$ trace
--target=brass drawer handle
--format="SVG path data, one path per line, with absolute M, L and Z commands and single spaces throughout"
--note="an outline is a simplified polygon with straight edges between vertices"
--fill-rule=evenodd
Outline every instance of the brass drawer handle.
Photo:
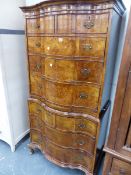
M 79 96 L 81 99 L 87 99 L 88 95 L 86 93 L 82 92 L 81 92 Z
M 93 27 L 94 27 L 94 22 L 92 21 L 85 21 L 83 25 L 85 28 L 90 29 Z
M 39 42 L 34 45 L 38 48 L 42 47 L 41 46 L 41 43 Z
M 36 71 L 37 70 L 41 69 L 41 64 L 36 64 L 35 67 Z
M 90 51 L 92 49 L 92 45 L 90 44 L 84 44 L 83 47 L 86 51 Z
M 85 76 L 86 76 L 90 73 L 90 69 L 84 68 L 82 69 L 81 70 L 81 74 Z
M 82 140 L 77 142 L 79 143 L 78 144 L 81 146 L 82 146 L 86 143 Z
M 82 129 L 86 128 L 86 125 L 82 123 L 77 126 L 80 126 L 78 127 Z

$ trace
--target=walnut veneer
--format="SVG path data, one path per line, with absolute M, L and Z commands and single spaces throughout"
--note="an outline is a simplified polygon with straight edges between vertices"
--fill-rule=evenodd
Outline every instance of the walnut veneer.
M 30 97 L 28 101 L 29 106 L 30 126 L 30 130 L 31 142 L 29 146 L 31 150 L 38 148 L 42 151 L 49 160 L 63 167 L 77 168 L 83 170 L 87 174 L 93 174 L 98 139 L 100 127 L 100 123 L 99 114 L 102 107 L 109 98 L 109 93 L 111 86 L 111 82 L 113 70 L 110 66 L 114 65 L 115 57 L 115 53 L 117 46 L 117 42 L 114 36 L 117 37 L 119 34 L 120 23 L 124 8 L 123 4 L 118 1 L 100 0 L 76 0 L 66 0 L 62 1 L 58 0 L 53 1 L 48 0 L 36 5 L 28 7 L 21 7 L 26 16 L 26 33 L 28 60 L 29 77 Z

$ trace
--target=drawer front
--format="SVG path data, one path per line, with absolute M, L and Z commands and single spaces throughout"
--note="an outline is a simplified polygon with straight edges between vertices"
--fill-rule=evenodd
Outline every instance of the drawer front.
M 40 33 L 40 22 L 39 18 L 36 18 L 32 19 L 27 19 L 27 26 L 26 24 L 27 28 L 27 35 L 28 33 L 31 34 L 33 33 L 36 34 Z
M 75 68 L 76 74 L 76 80 L 78 81 L 82 81 L 95 83 L 100 84 L 102 83 L 102 77 L 104 72 L 104 68 L 103 63 L 102 63 L 95 61 L 77 61 L 76 64 L 76 70 Z
M 85 38 L 81 37 L 82 38 L 66 37 L 28 37 L 28 49 L 29 53 L 39 53 L 48 55 L 59 56 L 72 56 L 89 57 L 104 58 L 105 52 L 106 38 L 92 37 Z
M 99 101 L 99 94 L 100 90 L 97 86 L 87 85 L 76 85 L 78 86 L 74 87 L 74 93 L 75 91 L 73 98 L 73 106 L 78 106 L 90 108 L 93 110 L 97 110 Z
M 92 37 L 88 37 L 90 38 L 80 38 L 79 41 L 79 56 L 84 56 L 93 57 L 104 58 L 105 54 L 106 38 L 103 37 L 103 38 L 96 37 L 98 38 Z
M 127 163 L 117 159 L 113 159 L 113 162 L 111 170 L 111 174 L 114 175 L 131 175 L 131 164 L 129 163 Z
M 41 47 L 42 49 L 41 42 L 41 37 L 28 37 L 28 52 L 31 53 L 39 53 L 40 54 L 42 50 Z
M 76 47 L 76 42 L 75 38 L 71 37 L 70 38 L 68 37 L 42 37 L 42 42 L 44 46 L 44 50 L 46 51 L 44 51 L 46 55 L 53 55 L 57 56 L 55 55 L 68 56 L 73 56 L 75 55 Z
M 74 150 L 70 149 L 66 149 L 62 148 L 50 143 L 51 142 L 47 142 L 46 148 L 46 152 L 52 157 L 57 160 L 66 164 L 71 164 L 75 166 L 80 165 L 83 167 L 88 167 L 89 171 L 91 171 L 93 167 L 93 159 L 88 156 L 86 152 L 82 151 Z
M 48 81 L 46 81 L 45 86 L 45 95 L 47 100 L 58 105 L 69 106 L 69 108 L 72 104 L 74 106 L 91 108 L 93 110 L 97 109 L 98 105 L 99 95 L 99 89 L 97 86 L 87 85 L 74 85 L 68 84 L 56 83 Z
M 97 133 L 97 128 L 98 126 L 93 122 L 87 119 L 83 119 L 81 118 L 76 120 L 75 121 L 75 131 L 84 133 L 88 133 L 90 135 L 94 137 L 92 138 L 95 138 Z
M 107 33 L 108 31 L 109 15 L 110 14 L 79 14 L 77 15 L 76 16 L 76 33 Z
M 38 74 L 36 75 L 41 76 L 44 71 L 44 59 L 43 59 L 39 56 L 29 56 L 28 58 L 29 62 L 29 66 L 30 74 L 33 74 L 31 73 L 36 74 Z
M 95 140 L 94 140 L 90 137 L 86 135 L 78 134 L 72 134 L 68 132 L 62 132 L 55 129 L 47 128 L 47 126 L 45 130 L 46 136 L 47 138 L 54 143 L 60 146 L 65 147 L 78 149 L 82 149 L 88 152 L 89 154 L 93 155 L 95 146 Z
M 74 132 L 72 133 L 78 132 L 76 133 L 80 132 L 81 133 L 90 135 L 93 138 L 95 138 L 97 134 L 97 132 L 98 124 L 88 119 L 89 118 L 84 119 L 84 118 L 80 116 L 76 117 L 68 116 L 64 116 L 64 112 L 63 115 L 59 115 L 52 112 L 47 111 L 41 103 L 36 102 L 32 100 L 30 100 L 28 101 L 29 107 L 29 112 L 31 116 L 35 116 L 40 118 L 39 119 L 49 127 L 51 128 L 55 128 L 64 132 Z
M 52 79 L 60 81 L 80 81 L 91 82 L 101 84 L 102 77 L 103 73 L 103 64 L 99 62 L 95 61 L 90 61 L 78 60 L 80 61 L 74 60 L 63 60 L 51 58 L 45 58 L 45 76 L 51 79 Z
M 97 131 L 97 124 L 87 119 L 77 118 L 77 119 L 70 117 L 65 117 L 56 115 L 56 124 L 55 124 L 57 129 L 65 131 L 80 132 L 81 134 L 81 132 L 85 134 L 87 134 L 93 137 L 94 138 L 96 137 Z

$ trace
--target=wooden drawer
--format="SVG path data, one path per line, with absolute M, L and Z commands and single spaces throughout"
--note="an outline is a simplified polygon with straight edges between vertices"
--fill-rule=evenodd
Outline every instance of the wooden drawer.
M 31 53 L 35 53 L 40 54 L 42 50 L 43 46 L 42 48 L 41 41 L 41 37 L 28 37 L 28 52 Z
M 76 33 L 106 33 L 108 32 L 109 14 L 80 14 L 76 15 Z
M 99 100 L 99 90 L 98 86 L 92 85 L 76 85 L 68 84 L 56 83 L 48 81 L 46 81 L 45 86 L 45 96 L 47 100 L 58 105 L 68 106 L 70 107 L 71 105 L 77 107 L 83 107 L 90 108 L 93 110 L 97 109 Z
M 42 37 L 41 39 L 44 46 L 44 53 L 47 55 L 52 55 L 57 56 L 55 55 L 68 56 L 73 56 L 75 55 L 76 47 L 76 41 L 74 37 Z
M 51 142 L 47 142 L 46 145 L 46 152 L 52 157 L 58 161 L 63 162 L 65 164 L 70 164 L 74 166 L 81 165 L 83 167 L 88 167 L 88 170 L 91 171 L 92 171 L 93 165 L 93 158 L 89 157 L 89 156 L 86 152 L 82 151 L 75 150 L 71 149 L 65 149 L 50 143 Z
M 32 34 L 32 33 L 36 34 L 40 33 L 40 19 L 38 18 L 29 18 L 31 19 L 28 18 L 26 22 L 27 26 L 26 24 L 27 28 L 27 34 Z
M 28 37 L 28 49 L 29 53 L 39 53 L 48 55 L 59 56 L 71 56 L 90 57 L 96 57 L 97 59 L 104 58 L 105 51 L 106 39 L 105 37 L 101 38 L 102 37 L 90 37 L 86 38 L 82 37 L 81 38 L 67 37 Z
M 93 110 L 97 110 L 99 101 L 99 93 L 100 89 L 96 86 L 90 85 L 78 85 L 74 87 L 73 88 L 73 93 L 74 91 L 73 100 L 73 106 L 84 107 L 91 108 Z
M 102 37 L 104 38 L 97 37 L 93 37 L 83 38 L 85 37 L 81 38 L 83 37 L 79 38 L 79 56 L 82 56 L 80 57 L 84 56 L 84 57 L 86 56 L 91 57 L 104 58 L 105 54 L 106 38 Z
M 64 115 L 66 113 L 63 113 L 63 115 L 59 115 L 55 113 L 45 110 L 44 106 L 42 106 L 43 104 L 37 102 L 37 101 L 30 100 L 28 101 L 29 107 L 29 112 L 31 116 L 39 116 L 40 120 L 44 123 L 51 128 L 55 128 L 64 132 L 73 132 L 73 133 L 77 132 L 89 135 L 93 138 L 95 138 L 97 134 L 98 123 L 95 122 L 87 118 L 84 118 L 80 116 L 75 117 Z
M 124 162 L 120 160 L 114 158 L 113 161 L 111 171 L 111 175 L 131 175 L 131 164 L 129 163 Z
M 90 137 L 86 135 L 79 134 L 75 134 L 68 132 L 62 132 L 55 129 L 53 129 L 46 127 L 45 129 L 45 133 L 47 138 L 54 143 L 58 145 L 67 148 L 65 147 L 69 148 L 80 149 L 84 150 L 90 154 L 92 155 L 94 154 L 95 144 L 95 140 Z
M 77 119 L 70 117 L 72 116 L 67 117 L 61 116 L 56 115 L 56 121 L 55 125 L 57 129 L 64 131 L 78 132 L 90 135 L 91 136 L 94 138 L 96 137 L 97 131 L 97 127 L 98 127 L 96 123 L 92 122 L 93 121 L 86 119 L 81 118 L 83 117 L 75 118 Z
M 101 84 L 102 77 L 103 73 L 103 63 L 95 61 L 75 60 L 69 60 L 57 59 L 46 57 L 45 60 L 45 75 L 46 77 L 54 80 L 63 81 L 81 81 L 90 82 L 94 83 Z

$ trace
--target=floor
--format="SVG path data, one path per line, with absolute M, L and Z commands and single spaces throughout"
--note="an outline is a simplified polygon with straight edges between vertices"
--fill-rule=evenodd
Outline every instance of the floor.
M 44 156 L 39 152 L 41 151 L 34 151 L 36 152 L 32 155 L 29 154 L 29 151 L 27 145 L 29 143 L 29 139 L 27 136 L 25 139 L 21 141 L 17 147 L 15 152 L 13 154 L 10 149 L 10 148 L 5 142 L 1 141 L 0 142 L 0 175 L 83 175 L 85 174 L 81 171 L 77 170 L 73 170 L 66 168 L 62 168 L 53 164 L 44 158 Z

